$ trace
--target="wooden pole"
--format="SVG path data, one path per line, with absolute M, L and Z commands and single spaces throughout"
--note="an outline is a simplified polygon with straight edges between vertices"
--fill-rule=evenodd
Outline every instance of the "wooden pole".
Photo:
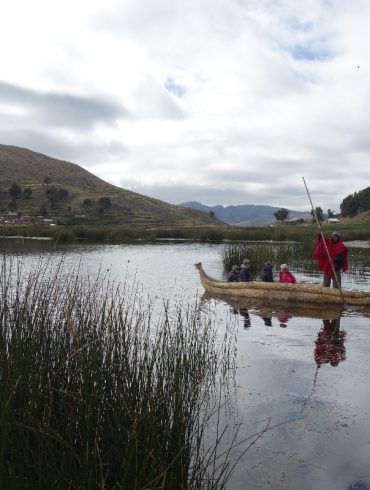
M 335 279 L 337 285 L 343 302 L 344 302 L 344 300 L 340 285 L 339 284 L 338 277 L 335 270 L 334 265 L 327 246 L 324 235 L 317 216 L 307 185 L 304 177 L 302 177 L 306 190 L 311 206 L 313 214 L 315 218 L 318 229 L 323 243 L 327 254 L 328 259 L 332 269 L 334 279 Z

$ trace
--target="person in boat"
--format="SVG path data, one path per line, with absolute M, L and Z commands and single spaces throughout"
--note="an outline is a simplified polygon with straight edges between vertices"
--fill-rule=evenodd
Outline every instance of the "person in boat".
M 246 258 L 243 261 L 242 265 L 240 267 L 240 281 L 245 282 L 251 281 L 252 280 L 252 276 L 250 271 L 251 263 L 250 259 Z
M 265 282 L 273 282 L 273 276 L 272 265 L 270 261 L 268 261 L 264 263 L 263 270 L 261 277 L 261 280 Z
M 295 277 L 289 270 L 287 264 L 282 264 L 280 268 L 281 268 L 281 270 L 279 274 L 279 282 L 286 283 L 295 283 L 296 281 Z
M 325 241 L 327 249 L 329 253 L 330 260 L 320 233 L 317 238 L 314 253 L 314 258 L 316 261 L 320 270 L 324 273 L 323 284 L 324 287 L 330 287 L 332 282 L 334 288 L 341 288 L 341 273 L 348 270 L 348 249 L 340 238 L 339 232 L 333 231 L 331 238 L 327 237 L 323 237 Z M 333 267 L 335 271 L 335 276 L 333 272 Z
M 228 276 L 228 282 L 239 282 L 240 280 L 240 271 L 239 266 L 235 265 L 233 265 L 231 270 Z

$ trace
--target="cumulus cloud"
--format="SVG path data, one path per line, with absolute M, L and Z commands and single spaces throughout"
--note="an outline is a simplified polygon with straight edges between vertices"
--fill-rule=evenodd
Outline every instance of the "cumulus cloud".
M 128 112 L 122 107 L 107 100 L 100 98 L 86 97 L 67 94 L 51 93 L 40 92 L 0 81 L 0 106 L 5 113 L 7 106 L 12 114 L 16 114 L 18 108 L 20 117 L 24 120 L 25 117 L 34 122 L 45 125 L 66 128 L 72 128 L 78 130 L 88 130 L 98 123 L 112 124 L 118 119 L 124 117 L 128 117 Z
M 23 0 L 7 5 L 2 15 L 4 27 L 0 33 L 0 51 L 4 76 L 0 86 L 0 138 L 3 143 L 18 144 L 87 166 L 101 177 L 115 184 L 172 202 L 195 200 L 208 204 L 267 204 L 297 209 L 309 208 L 301 176 L 306 176 L 317 206 L 339 210 L 340 201 L 348 194 L 370 185 L 368 128 L 370 123 L 369 75 L 370 41 L 369 37 L 370 5 L 366 0 L 355 2 L 316 0 L 229 0 L 165 0 L 133 2 L 126 0 L 91 0 L 88 10 L 68 0 L 53 9 L 40 0 L 32 1 L 32 8 Z M 23 19 L 17 15 L 22 4 Z

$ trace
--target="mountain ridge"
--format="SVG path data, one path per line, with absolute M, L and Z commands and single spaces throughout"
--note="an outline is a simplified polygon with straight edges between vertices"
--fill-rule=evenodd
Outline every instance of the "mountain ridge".
M 254 226 L 272 224 L 277 221 L 273 213 L 282 208 L 272 206 L 251 204 L 222 206 L 223 205 L 208 206 L 196 201 L 189 201 L 181 204 L 183 206 L 204 211 L 209 213 L 213 212 L 216 218 L 230 225 L 239 226 Z M 299 211 L 289 210 L 289 219 L 294 218 L 298 218 L 308 213 Z

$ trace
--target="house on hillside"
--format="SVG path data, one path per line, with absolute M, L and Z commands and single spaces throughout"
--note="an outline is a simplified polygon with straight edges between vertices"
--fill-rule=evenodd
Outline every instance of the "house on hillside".
M 324 220 L 324 224 L 335 224 L 339 222 L 340 220 L 337 218 L 327 218 Z

